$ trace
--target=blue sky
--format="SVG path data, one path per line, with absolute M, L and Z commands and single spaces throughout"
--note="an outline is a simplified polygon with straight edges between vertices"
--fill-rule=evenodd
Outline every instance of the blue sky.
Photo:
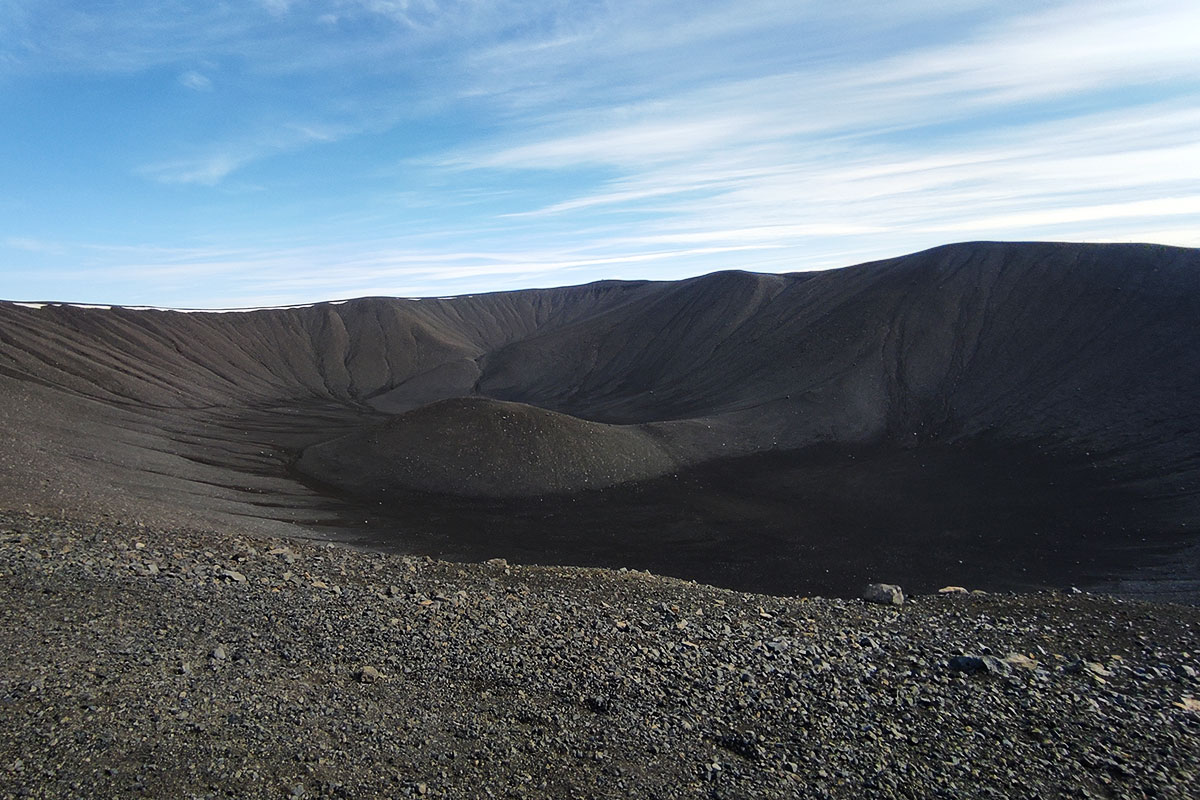
M 603 278 L 679 278 L 727 268 L 779 272 L 840 266 L 970 239 L 1143 241 L 1200 247 L 1200 4 L 1193 0 L 1053 2 L 692 0 L 247 0 L 235 3 L 181 0 L 0 0 L 0 298 L 198 308 L 275 305 L 370 295 L 428 296 L 580 283 Z

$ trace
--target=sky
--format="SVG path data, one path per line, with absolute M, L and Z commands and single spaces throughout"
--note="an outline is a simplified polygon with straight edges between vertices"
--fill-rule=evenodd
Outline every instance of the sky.
M 980 1 L 644 0 L 0 0 L 0 299 L 200 308 L 282 305 L 374 295 L 439 296 L 622 279 L 678 279 L 722 269 L 780 272 L 833 268 L 966 240 L 1142 241 L 1200 247 L 1200 3 L 1195 0 Z

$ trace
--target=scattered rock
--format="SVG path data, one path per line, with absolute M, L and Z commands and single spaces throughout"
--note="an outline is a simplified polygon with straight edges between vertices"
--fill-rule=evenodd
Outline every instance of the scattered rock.
M 951 585 L 939 588 L 938 593 L 942 595 L 961 594 L 968 594 L 968 590 L 964 587 L 960 586 Z
M 1090 796 L 1199 798 L 1200 706 L 1195 686 L 1200 609 L 1065 594 L 995 595 L 965 603 L 913 601 L 899 613 L 883 613 L 857 600 L 763 597 L 666 579 L 592 570 L 458 565 L 298 542 L 293 546 L 308 567 L 285 581 L 283 560 L 269 560 L 237 591 L 219 589 L 220 564 L 256 563 L 247 543 L 216 535 L 144 529 L 144 553 L 102 527 L 22 522 L 36 533 L 29 546 L 0 542 L 0 650 L 6 657 L 0 700 L 10 752 L 0 762 L 0 796 L 313 797 L 395 797 L 424 796 L 558 798 L 577 792 L 596 798 L 785 797 L 1022 797 L 1033 784 L 1044 797 Z M 168 577 L 157 581 L 130 580 L 152 558 Z M 136 726 L 156 737 L 139 760 L 120 755 L 144 750 Z M 312 580 L 337 584 L 343 592 L 306 590 Z M 92 760 L 62 758 L 63 746 L 78 747 Z
M 1200 700 L 1189 696 L 1183 698 L 1175 704 L 1177 707 L 1191 713 L 1200 715 Z
M 990 655 L 985 655 L 981 657 L 988 672 L 999 675 L 1009 675 L 1012 671 L 1010 664 L 1006 661 Z
M 1010 653 L 1004 658 L 1004 662 L 1013 667 L 1029 670 L 1035 670 L 1039 667 L 1037 661 L 1022 654 L 1016 653 Z
M 298 556 L 289 547 L 281 546 L 268 550 L 266 554 L 269 556 L 277 556 L 282 557 L 285 562 L 290 564 L 296 562 Z
M 862 599 L 868 602 L 884 605 L 901 606 L 905 600 L 904 594 L 900 586 L 891 584 L 875 583 L 865 586 L 862 595 Z

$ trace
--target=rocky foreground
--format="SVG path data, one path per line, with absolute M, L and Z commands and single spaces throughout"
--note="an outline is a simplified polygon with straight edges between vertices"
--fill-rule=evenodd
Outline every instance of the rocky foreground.
M 0 514 L 0 793 L 4 797 L 626 797 L 652 798 L 887 797 L 1198 797 L 1200 785 L 1200 609 L 1064 594 L 919 596 L 896 608 L 851 601 L 770 597 L 736 593 L 636 572 L 453 564 L 302 542 L 108 524 L 85 524 Z

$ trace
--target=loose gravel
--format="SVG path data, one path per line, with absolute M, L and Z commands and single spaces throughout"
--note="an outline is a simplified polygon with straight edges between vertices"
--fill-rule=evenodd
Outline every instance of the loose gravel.
M 896 607 L 853 601 L 750 595 L 629 571 L 455 564 L 309 542 L 58 520 L 0 513 L 0 797 L 302 798 L 306 797 L 719 798 L 1195 798 L 1200 791 L 1200 609 L 1073 594 L 917 596 Z

